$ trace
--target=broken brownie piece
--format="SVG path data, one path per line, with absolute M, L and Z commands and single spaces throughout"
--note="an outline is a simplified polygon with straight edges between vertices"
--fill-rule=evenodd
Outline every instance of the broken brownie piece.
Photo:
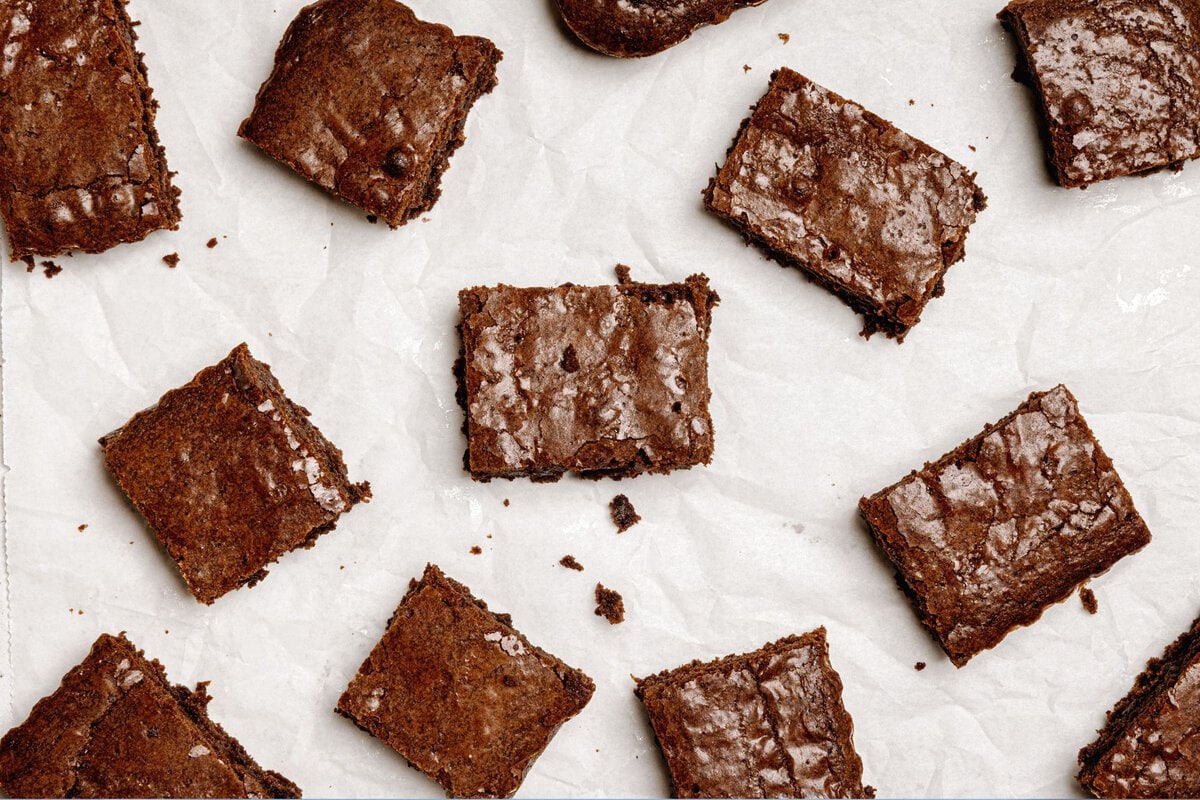
M 595 691 L 591 678 L 533 645 L 512 626 L 510 616 L 489 611 L 486 604 L 472 596 L 468 588 L 446 577 L 435 565 L 428 565 L 420 582 L 414 582 L 388 624 L 387 630 L 337 704 L 336 711 L 395 750 L 414 767 L 442 785 L 449 795 L 464 797 L 507 797 L 516 792 L 534 761 L 546 747 L 559 727 L 583 709 Z
M 897 580 L 925 625 L 956 666 L 961 667 L 975 655 L 996 645 L 1014 628 L 1034 623 L 1048 606 L 1066 599 L 1078 586 L 1149 543 L 1151 535 L 1114 468 L 1079 411 L 1075 397 L 1061 385 L 1049 391 L 1034 393 L 1015 411 L 937 461 L 859 503 L 860 512 L 876 542 L 896 569 Z
M 0 742 L 0 788 L 11 797 L 238 797 L 299 798 L 302 791 L 279 773 L 262 769 L 222 727 L 209 719 L 207 683 L 199 683 L 194 691 L 169 683 L 160 662 L 146 659 L 124 636 L 103 635 L 95 642 L 88 657 L 65 676 L 56 692 L 38 702 L 24 723 L 8 732 Z
M 503 56 L 491 41 L 481 37 L 456 36 L 447 26 L 420 21 L 408 7 L 394 0 L 321 0 L 303 8 L 286 32 L 276 54 L 274 70 L 259 90 L 252 113 L 241 125 L 238 134 L 311 181 L 395 228 L 431 209 L 439 197 L 441 177 L 454 151 L 463 144 L 467 114 L 478 98 L 496 87 L 496 66 Z
M 0 209 L 7 227 L 11 257 L 32 263 L 33 255 L 51 256 L 71 251 L 101 252 L 121 243 L 139 241 L 155 230 L 177 228 L 181 217 L 178 198 L 154 124 L 156 106 L 124 0 L 77 0 L 67 3 L 16 1 L 0 5 L 0 40 L 4 41 L 0 117 Z
M 614 590 L 608 588 L 597 582 L 594 593 L 596 605 L 595 614 L 604 618 L 612 625 L 621 624 L 625 618 L 625 609 L 622 595 Z
M 636 695 L 643 701 L 668 767 L 676 797 L 874 797 L 874 788 L 862 784 L 862 761 L 854 749 L 852 720 L 842 704 L 842 684 L 829 659 L 824 627 L 800 636 L 788 636 L 749 654 L 731 656 L 706 663 L 696 662 L 637 681 Z
M 632 3 L 622 0 L 556 0 L 567 27 L 587 46 L 603 54 L 618 57 L 641 57 L 656 54 L 684 41 L 699 27 L 724 22 L 735 10 L 762 4 L 767 0 L 642 0 Z
M 610 503 L 610 512 L 613 522 L 617 527 L 619 533 L 623 533 L 636 524 L 642 519 L 626 495 L 618 494 Z
M 712 422 L 708 411 L 707 346 L 712 310 L 719 300 L 704 275 L 693 275 L 682 283 L 662 285 L 624 283 L 613 286 L 561 286 L 557 288 L 476 287 L 459 292 L 463 356 L 458 366 L 461 402 L 466 411 L 467 467 L 474 479 L 529 477 L 536 481 L 557 481 L 568 469 L 589 478 L 630 476 L 643 472 L 662 473 L 710 462 L 713 449 Z
M 942 294 L 945 271 L 964 257 L 966 233 L 987 201 L 967 168 L 854 103 L 786 68 L 774 72 L 769 90 L 743 124 L 726 161 L 705 192 L 705 205 L 780 263 L 796 267 L 865 316 L 864 336 L 878 331 L 902 341 L 930 299 Z
M 107 467 L 175 561 L 194 596 L 206 605 L 242 585 L 255 583 L 266 575 L 266 567 L 288 551 L 313 545 L 317 537 L 333 529 L 340 515 L 370 496 L 369 483 L 350 483 L 341 452 L 309 422 L 307 410 L 288 399 L 267 365 L 254 359 L 245 344 L 240 344 L 223 361 L 198 373 L 186 386 L 167 392 L 157 404 L 135 415 L 126 425 L 100 439 Z
M 1040 106 L 1049 161 L 1061 186 L 1078 188 L 1102 180 L 1180 164 L 1200 155 L 1200 4 L 1187 0 L 1014 0 L 998 16 L 1017 41 L 1021 63 L 1015 75 L 1031 85 Z

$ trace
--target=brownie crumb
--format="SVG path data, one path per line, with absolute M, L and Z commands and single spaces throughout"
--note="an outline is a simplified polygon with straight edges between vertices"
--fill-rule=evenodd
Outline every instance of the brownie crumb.
M 743 68 L 744 73 L 748 73 L 752 69 L 750 65 L 744 63 Z
M 787 33 L 779 33 L 778 37 L 783 44 L 788 44 L 790 41 L 790 35 Z
M 216 237 L 212 237 L 207 241 L 206 246 L 209 250 L 215 248 L 218 244 L 218 240 Z
M 927 664 L 923 661 L 919 661 L 914 664 L 914 669 L 919 672 L 922 671 L 926 668 Z
M 88 524 L 84 523 L 79 525 L 77 529 L 80 533 L 84 531 L 88 528 Z
M 915 106 L 915 99 L 911 98 L 908 101 L 908 105 L 911 106 Z
M 617 592 L 607 588 L 598 582 L 595 589 L 595 600 L 597 604 L 595 615 L 604 617 L 611 625 L 621 624 L 624 620 L 625 610 L 622 596 Z
M 977 150 L 976 146 L 969 144 L 968 143 L 968 147 L 971 152 L 977 152 Z
M 1094 615 L 1098 612 L 1098 607 L 1097 600 L 1092 590 L 1086 587 L 1082 587 L 1079 592 L 1079 596 L 1082 604 L 1087 613 Z
M 617 527 L 619 533 L 623 533 L 642 519 L 626 495 L 620 493 L 610 503 L 610 510 L 613 521 Z
M 176 253 L 170 253 L 162 257 L 162 261 L 167 264 L 168 267 L 174 269 L 180 261 L 180 256 Z
M 577 571 L 584 571 L 583 565 L 579 562 L 576 559 L 573 555 L 568 554 L 560 559 L 559 564 L 563 567 Z
M 618 284 L 627 284 L 632 283 L 631 274 L 631 270 L 629 266 L 622 264 L 617 264 L 615 268 Z
M 369 223 L 374 224 L 378 223 L 378 217 L 373 214 L 368 214 L 366 218 Z
M 41 266 L 43 267 L 45 278 L 50 279 L 62 272 L 63 268 L 51 260 L 41 261 Z
M 469 552 L 474 555 L 479 555 L 483 552 L 480 546 L 476 545 L 471 547 Z
M 510 505 L 510 501 L 507 497 L 503 501 L 504 508 L 505 507 L 509 507 Z

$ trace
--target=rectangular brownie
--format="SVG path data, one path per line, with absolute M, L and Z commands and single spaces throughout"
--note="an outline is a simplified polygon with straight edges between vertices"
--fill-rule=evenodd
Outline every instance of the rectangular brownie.
M 780 263 L 797 268 L 865 316 L 864 336 L 879 332 L 902 341 L 930 299 L 942 294 L 945 271 L 964 256 L 966 234 L 987 201 L 967 168 L 851 101 L 784 67 L 773 74 L 769 89 L 742 126 L 726 160 L 704 194 L 706 206 Z
M 1169 646 L 1160 658 L 1150 660 L 1128 694 L 1107 714 L 1107 722 L 1096 741 L 1080 751 L 1078 780 L 1093 796 L 1117 798 L 1200 798 L 1200 753 L 1194 745 L 1200 733 L 1200 619 Z
M 862 761 L 854 749 L 852 720 L 842 704 L 842 682 L 830 662 L 824 627 L 799 636 L 788 636 L 749 654 L 730 656 L 707 663 L 696 662 L 637 681 L 636 695 L 643 701 L 670 772 L 675 797 L 874 797 L 874 788 L 862 784 Z
M 394 0 L 321 0 L 303 8 L 286 32 L 277 51 L 273 71 L 259 90 L 252 114 L 240 126 L 239 135 L 316 184 L 396 227 L 431 209 L 439 197 L 441 177 L 454 151 L 463 143 L 467 114 L 478 98 L 496 87 L 496 66 L 503 54 L 486 38 L 454 35 L 447 26 L 419 21 L 409 8 Z
M 1081 187 L 1095 182 L 1169 166 L 1200 156 L 1200 3 L 1189 0 L 1014 0 L 998 16 L 1018 42 L 1020 65 L 1015 75 L 1032 87 L 1040 107 L 1049 161 L 1060 184 L 1065 187 Z
M 176 562 L 191 592 L 206 605 L 228 592 L 264 578 L 267 566 L 288 551 L 313 545 L 318 536 L 333 529 L 340 515 L 370 496 L 369 483 L 350 483 L 341 452 L 308 421 L 308 411 L 288 399 L 267 365 L 254 359 L 245 344 L 240 344 L 222 362 L 201 371 L 188 384 L 166 393 L 157 404 L 140 412 L 119 429 L 101 438 L 106 466 Z
M 876 542 L 896 569 L 897 580 L 925 625 L 956 666 L 961 667 L 975 655 L 998 644 L 1014 628 L 1034 623 L 1047 607 L 1068 597 L 1078 586 L 1149 543 L 1151 535 L 1114 468 L 1079 411 L 1076 398 L 1062 385 L 1047 392 L 1035 392 L 1015 411 L 933 463 L 860 502 L 860 512 Z
M 446 577 L 435 565 L 427 565 L 421 581 L 413 581 L 382 637 L 339 700 L 336 711 L 389 746 L 455 797 L 509 797 L 517 791 L 530 767 L 547 746 L 559 727 L 583 709 L 595 691 L 592 679 L 529 642 L 512 624 L 510 616 L 493 612 L 466 587 Z
M 539 481 L 556 481 L 568 470 L 589 477 L 622 477 L 645 472 L 661 473 L 711 462 L 714 432 L 708 410 L 707 346 L 712 310 L 719 300 L 704 275 L 693 275 L 681 283 L 657 285 L 626 282 L 610 286 L 562 286 L 555 288 L 477 287 L 459 292 L 463 357 L 459 364 L 460 400 L 466 411 L 467 467 L 474 479 L 529 477 Z
M 0 3 L 0 38 L 3 42 L 0 124 L 0 208 L 7 227 L 11 257 L 32 263 L 33 255 L 49 256 L 71 251 L 101 252 L 121 243 L 140 240 L 156 229 L 179 227 L 178 198 L 154 124 L 156 102 L 152 100 L 141 53 L 136 49 L 134 27 L 121 0 L 74 0 L 70 2 L 15 2 Z
M 170 683 L 157 660 L 147 660 L 123 634 L 116 636 L 101 635 L 84 661 L 67 673 L 57 691 L 36 703 L 27 720 L 0 739 L 0 788 L 11 797 L 59 798 L 64 797 L 252 797 L 299 798 L 301 789 L 280 774 L 261 768 L 236 740 L 207 716 L 207 683 L 199 683 L 194 691 Z

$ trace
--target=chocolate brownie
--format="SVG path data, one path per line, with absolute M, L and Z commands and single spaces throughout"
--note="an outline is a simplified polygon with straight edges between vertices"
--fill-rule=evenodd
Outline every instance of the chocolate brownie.
M 1014 0 L 998 16 L 1018 42 L 1020 65 L 1014 75 L 1031 86 L 1039 103 L 1049 161 L 1061 186 L 1078 188 L 1102 180 L 1181 164 L 1200 155 L 1200 2 L 1187 0 Z
M 266 567 L 290 550 L 314 545 L 316 538 L 332 529 L 341 514 L 370 497 L 369 483 L 350 483 L 341 453 L 309 422 L 307 410 L 288 399 L 267 364 L 255 360 L 243 343 L 218 364 L 200 371 L 188 384 L 166 393 L 155 405 L 135 415 L 124 426 L 100 439 L 107 467 L 175 561 L 194 596 L 206 605 L 242 585 L 255 583 L 266 575 Z
M 637 681 L 636 694 L 643 702 L 671 775 L 675 797 L 874 797 L 874 788 L 862 784 L 862 761 L 854 749 L 852 720 L 842 704 L 842 683 L 829 658 L 824 627 L 799 636 L 788 636 L 749 654 L 730 656 L 706 663 L 696 662 Z
M 55 693 L 37 702 L 26 721 L 0 739 L 0 788 L 11 797 L 250 797 L 299 798 L 302 791 L 279 773 L 262 769 L 222 727 L 209 719 L 207 683 L 199 683 L 194 691 L 169 683 L 160 662 L 145 659 L 124 635 L 103 635 L 96 641 L 86 659 L 68 673 Z
M 595 614 L 604 618 L 612 625 L 621 624 L 625 618 L 625 609 L 622 595 L 614 590 L 608 588 L 597 582 L 594 593 L 596 605 Z
M 569 554 L 562 557 L 559 562 L 560 565 L 566 568 L 577 571 L 585 571 L 583 566 L 573 555 Z
M 587 46 L 606 55 L 621 57 L 641 57 L 656 54 L 684 41 L 699 27 L 724 22 L 736 10 L 761 4 L 767 0 L 640 0 L 632 3 L 625 0 L 556 0 L 567 27 Z
M 900 341 L 917 321 L 929 300 L 942 294 L 945 271 L 964 257 L 967 232 L 987 200 L 967 168 L 854 103 L 786 68 L 773 73 L 769 90 L 743 124 L 725 163 L 704 193 L 706 206 L 780 263 L 797 268 L 865 316 L 864 336 L 879 331 Z
M 1048 606 L 1066 599 L 1078 586 L 1149 543 L 1150 533 L 1111 463 L 1079 411 L 1075 397 L 1061 385 L 1047 392 L 1035 392 L 1015 411 L 937 461 L 872 496 L 863 498 L 858 507 L 876 542 L 896 569 L 897 579 L 923 622 L 956 666 L 961 667 L 975 655 L 996 645 L 1014 628 L 1034 623 Z
M 427 565 L 422 580 L 413 582 L 379 642 L 339 700 L 336 711 L 395 750 L 413 766 L 437 782 L 453 797 L 507 797 L 516 792 L 536 758 L 542 753 L 559 727 L 582 710 L 593 694 L 594 684 L 588 676 L 533 645 L 512 626 L 510 616 L 493 612 L 466 587 L 446 577 L 435 565 Z
M 712 461 L 713 429 L 708 410 L 707 346 L 712 310 L 719 300 L 704 275 L 693 275 L 682 283 L 659 285 L 636 283 L 586 287 L 567 284 L 556 288 L 477 287 L 459 292 L 463 357 L 459 363 L 460 401 L 466 410 L 467 468 L 475 479 L 531 477 L 535 481 L 557 481 L 568 469 L 587 477 L 625 477 L 643 472 L 662 473 Z
M 642 519 L 626 495 L 620 494 L 613 498 L 610 504 L 610 515 L 619 533 L 623 533 L 636 524 Z
M 154 124 L 156 106 L 124 0 L 74 0 L 70 2 L 38 2 L 34 0 L 10 0 L 0 5 L 0 40 L 4 43 L 0 73 L 0 210 L 7 226 L 11 257 L 32 263 L 33 255 L 49 256 L 71 251 L 101 252 L 121 243 L 141 240 L 154 230 L 177 228 L 181 217 L 178 198 Z
M 241 125 L 238 134 L 316 184 L 396 228 L 432 208 L 441 194 L 440 182 L 453 152 L 463 144 L 467 115 L 478 98 L 496 87 L 496 66 L 503 56 L 491 41 L 480 37 L 455 35 L 447 26 L 420 21 L 409 8 L 394 0 L 321 0 L 303 8 L 286 32 L 277 51 L 273 71 L 259 90 L 252 113 Z

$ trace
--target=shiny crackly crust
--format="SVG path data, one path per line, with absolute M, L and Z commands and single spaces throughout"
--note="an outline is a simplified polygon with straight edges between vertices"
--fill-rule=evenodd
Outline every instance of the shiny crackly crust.
M 561 14 L 568 28 L 587 46 L 601 53 L 616 57 L 643 57 L 661 52 L 684 41 L 699 27 L 724 22 L 735 10 L 763 4 L 767 0 L 641 0 L 635 3 L 624 0 L 556 0 Z

